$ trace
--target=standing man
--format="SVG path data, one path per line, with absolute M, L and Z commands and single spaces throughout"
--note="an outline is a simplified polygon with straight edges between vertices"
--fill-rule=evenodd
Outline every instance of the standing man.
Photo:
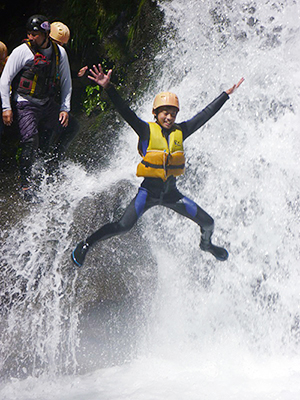
M 69 62 L 65 49 L 50 39 L 50 24 L 48 18 L 42 15 L 32 15 L 26 23 L 27 37 L 23 43 L 13 50 L 4 68 L 1 78 L 0 88 L 2 101 L 2 115 L 4 124 L 10 126 L 14 119 L 18 122 L 22 149 L 20 160 L 20 170 L 22 194 L 25 200 L 32 200 L 33 195 L 31 177 L 31 171 L 36 151 L 39 146 L 39 129 L 47 133 L 47 143 L 53 143 L 53 135 L 55 139 L 55 145 L 59 143 L 58 136 L 62 137 L 70 131 L 78 128 L 74 119 L 69 117 L 72 86 Z M 60 105 L 53 100 L 59 87 L 60 91 Z M 12 87 L 12 96 L 9 95 Z

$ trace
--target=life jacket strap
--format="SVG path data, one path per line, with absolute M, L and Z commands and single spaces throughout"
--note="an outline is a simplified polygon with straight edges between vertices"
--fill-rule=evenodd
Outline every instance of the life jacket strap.
M 177 165 L 167 165 L 167 167 L 166 167 L 163 165 L 153 164 L 148 162 L 143 159 L 141 162 L 147 168 L 162 169 L 168 169 L 166 170 L 174 169 L 183 169 L 185 168 L 185 164 Z
M 157 169 L 164 169 L 164 167 L 161 163 L 161 165 L 155 164 L 150 163 L 146 161 L 144 159 L 140 162 L 148 168 L 149 167 Z
M 185 168 L 185 164 L 180 164 L 182 165 L 168 165 L 167 167 L 168 171 L 170 169 L 183 169 Z

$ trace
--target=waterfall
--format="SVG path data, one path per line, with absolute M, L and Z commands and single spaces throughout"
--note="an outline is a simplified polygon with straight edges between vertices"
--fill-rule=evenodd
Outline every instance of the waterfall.
M 185 175 L 178 179 L 178 189 L 205 209 L 215 220 L 214 242 L 227 248 L 230 255 L 228 261 L 221 263 L 199 249 L 200 232 L 198 225 L 160 206 L 149 210 L 132 231 L 122 237 L 111 239 L 94 247 L 84 267 L 77 269 L 71 264 L 70 253 L 75 243 L 105 223 L 119 217 L 135 193 L 141 181 L 134 174 L 139 157 L 136 152 L 137 136 L 126 124 L 120 132 L 109 132 L 116 136 L 114 153 L 118 152 L 118 159 L 112 156 L 108 164 L 90 172 L 70 161 L 61 165 L 61 177 L 52 183 L 41 184 L 42 203 L 30 207 L 13 227 L 2 232 L 1 281 L 1 352 L 0 367 L 3 377 L 27 378 L 26 383 L 7 383 L 2 390 L 7 399 L 23 399 L 20 387 L 26 394 L 34 384 L 39 399 L 50 399 L 51 390 L 42 392 L 43 377 L 57 376 L 61 379 L 51 392 L 61 399 L 126 399 L 222 399 L 259 399 L 275 398 L 286 400 L 298 398 L 300 392 L 299 381 L 300 297 L 299 284 L 299 171 L 300 145 L 299 137 L 300 49 L 299 6 L 296 1 L 190 0 L 161 1 L 160 7 L 164 10 L 166 29 L 162 32 L 165 48 L 153 61 L 153 83 L 142 99 L 131 106 L 141 118 L 150 122 L 152 101 L 157 92 L 171 90 L 178 95 L 180 102 L 179 122 L 189 119 L 242 77 L 246 80 L 211 120 L 185 142 L 187 169 Z M 76 379 L 76 374 L 88 371 L 90 375 Z M 86 389 L 75 391 L 76 382 Z
M 198 251 L 199 236 L 198 227 L 169 213 L 159 221 L 159 233 L 148 231 L 160 259 L 161 242 L 170 254 L 177 254 L 166 263 L 171 278 L 172 263 L 174 263 L 174 275 L 179 274 L 179 280 L 168 279 L 170 286 L 180 284 L 180 297 L 177 305 L 181 310 L 184 321 L 179 321 L 179 331 L 186 330 L 184 337 L 191 343 L 190 337 L 195 337 L 196 345 L 202 347 L 213 340 L 222 341 L 226 337 L 246 343 L 248 350 L 275 354 L 298 351 L 299 323 L 299 291 L 295 284 L 299 278 L 299 238 L 298 175 L 299 141 L 297 137 L 299 114 L 297 100 L 299 96 L 299 52 L 298 35 L 299 10 L 296 3 L 263 2 L 264 4 L 223 1 L 193 2 L 183 5 L 181 1 L 166 5 L 166 12 L 170 23 L 176 24 L 177 32 L 168 43 L 166 69 L 156 86 L 175 91 L 181 101 L 181 110 L 177 119 L 187 119 L 244 75 L 246 81 L 210 122 L 186 141 L 188 168 L 185 178 L 179 180 L 178 187 L 216 218 L 215 237 L 220 244 L 224 243 L 229 249 L 231 259 L 223 266 Z

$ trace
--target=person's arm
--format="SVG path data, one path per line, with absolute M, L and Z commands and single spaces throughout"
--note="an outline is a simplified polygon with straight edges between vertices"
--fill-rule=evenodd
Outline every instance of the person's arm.
M 15 77 L 19 72 L 25 66 L 27 62 L 33 60 L 33 56 L 27 45 L 23 44 L 14 49 L 8 59 L 6 63 L 3 71 L 1 77 L 0 83 L 0 87 L 2 103 L 2 107 L 3 111 L 6 110 L 11 109 L 10 96 L 10 89 L 12 82 Z
M 13 121 L 13 114 L 10 99 L 10 89 L 12 82 L 15 77 L 19 72 L 25 66 L 27 62 L 32 61 L 33 57 L 32 53 L 26 44 L 22 44 L 13 50 L 8 59 L 3 70 L 0 81 L 0 89 L 2 104 L 2 115 L 3 121 L 5 125 L 10 125 Z
M 110 79 L 112 70 L 108 71 L 107 75 L 104 74 L 100 63 L 97 68 L 94 64 L 93 69 L 90 69 L 90 75 L 87 77 L 92 80 L 105 89 L 110 99 L 120 114 L 125 120 L 132 128 L 137 134 L 142 141 L 148 138 L 150 131 L 149 124 L 144 121 L 138 117 L 135 113 L 120 96 L 114 86 L 110 83 Z
M 149 124 L 144 121 L 137 116 L 134 111 L 130 109 L 126 102 L 122 99 L 113 85 L 109 85 L 106 89 L 106 91 L 110 99 L 119 113 L 132 128 L 137 134 L 142 141 L 149 137 L 150 130 L 149 128 Z
M 229 98 L 226 92 L 222 92 L 217 98 L 201 111 L 197 114 L 191 119 L 187 121 L 181 123 L 178 125 L 182 128 L 184 140 L 192 134 L 201 127 L 219 111 L 224 104 Z
M 88 66 L 85 66 L 83 67 L 78 71 L 77 76 L 79 78 L 83 77 L 88 69 Z
M 60 53 L 60 60 L 59 69 L 60 79 L 61 99 L 60 112 L 59 116 L 59 120 L 62 126 L 64 127 L 68 126 L 69 114 L 71 107 L 72 83 L 71 76 L 70 67 L 67 54 L 64 48 L 58 45 Z
M 241 84 L 245 80 L 242 77 L 239 82 L 232 87 L 226 91 L 222 92 L 220 96 L 219 96 L 204 109 L 191 119 L 179 124 L 183 131 L 184 140 L 201 127 L 211 118 L 217 113 L 229 98 L 229 95 L 233 93 Z

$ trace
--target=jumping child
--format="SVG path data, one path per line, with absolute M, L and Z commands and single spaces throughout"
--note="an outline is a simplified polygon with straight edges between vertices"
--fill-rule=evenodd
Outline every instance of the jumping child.
M 139 143 L 138 148 L 143 160 L 137 166 L 137 175 L 144 178 L 137 194 L 127 207 L 120 221 L 106 224 L 77 245 L 72 254 L 72 260 L 77 266 L 81 267 L 88 251 L 95 243 L 129 231 L 143 214 L 153 206 L 161 205 L 169 208 L 200 225 L 201 233 L 200 249 L 210 253 L 218 260 L 224 261 L 229 257 L 226 249 L 212 244 L 211 239 L 214 228 L 214 219 L 209 215 L 192 200 L 180 193 L 176 186 L 176 177 L 184 174 L 185 164 L 185 158 L 183 146 L 183 142 L 218 112 L 234 91 L 243 82 L 243 78 L 231 88 L 224 92 L 205 108 L 191 119 L 177 124 L 175 122 L 179 108 L 179 99 L 174 93 L 168 92 L 159 93 L 154 100 L 152 112 L 156 122 L 146 122 L 140 119 L 127 105 L 119 95 L 110 81 L 112 70 L 108 71 L 107 75 L 102 71 L 102 66 L 98 63 L 98 67 L 94 65 L 90 72 L 89 78 L 105 89 L 111 100 L 120 114 L 139 136 Z

